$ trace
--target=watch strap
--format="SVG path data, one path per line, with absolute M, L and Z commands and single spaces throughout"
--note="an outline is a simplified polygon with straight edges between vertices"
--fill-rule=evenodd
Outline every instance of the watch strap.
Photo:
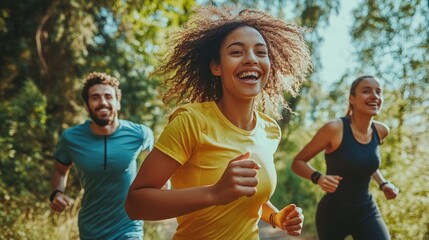
M 64 193 L 62 191 L 57 189 L 58 190 L 54 190 L 50 195 L 49 199 L 51 203 L 52 203 L 55 198 L 56 194 L 59 193 Z
M 311 177 L 311 181 L 315 184 L 317 184 L 319 179 L 322 175 L 320 172 L 316 171 L 312 173 L 310 179 Z

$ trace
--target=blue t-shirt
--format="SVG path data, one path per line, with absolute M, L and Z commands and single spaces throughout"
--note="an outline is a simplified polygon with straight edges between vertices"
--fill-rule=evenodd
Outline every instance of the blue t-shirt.
M 124 208 L 124 204 L 129 188 L 137 173 L 137 158 L 142 150 L 152 150 L 154 142 L 153 133 L 149 127 L 124 120 L 119 120 L 119 127 L 115 132 L 108 136 L 94 134 L 90 128 L 91 120 L 84 123 L 67 129 L 63 134 L 54 152 L 54 158 L 62 164 L 69 165 L 73 163 L 76 167 L 79 179 L 84 190 L 81 209 L 79 213 L 78 224 L 81 239 L 112 239 L 143 238 L 143 222 L 130 220 Z

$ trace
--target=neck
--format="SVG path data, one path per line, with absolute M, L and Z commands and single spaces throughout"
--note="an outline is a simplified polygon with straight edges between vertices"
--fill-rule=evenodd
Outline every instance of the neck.
M 91 121 L 90 127 L 91 131 L 96 134 L 99 135 L 110 135 L 118 128 L 119 124 L 119 122 L 117 118 L 113 121 L 113 122 L 104 126 L 97 125 L 96 123 L 92 122 Z
M 362 133 L 367 133 L 371 128 L 371 126 L 373 118 L 372 116 L 365 116 L 361 115 L 354 114 L 350 115 L 351 123 L 356 130 Z
M 254 104 L 254 100 L 248 101 L 233 101 L 235 102 L 227 101 L 224 97 L 216 104 L 225 117 L 234 125 L 239 128 L 246 130 L 251 130 L 255 127 Z

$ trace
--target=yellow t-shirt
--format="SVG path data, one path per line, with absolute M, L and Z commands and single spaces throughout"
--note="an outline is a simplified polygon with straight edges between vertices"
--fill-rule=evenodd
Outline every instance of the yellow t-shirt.
M 215 184 L 221 177 L 229 161 L 250 150 L 252 159 L 254 159 L 262 166 L 257 175 L 258 179 L 257 193 L 251 197 L 243 197 L 226 205 L 208 207 L 177 218 L 178 227 L 173 239 L 223 239 L 241 239 L 246 240 L 259 239 L 258 222 L 262 212 L 261 206 L 268 200 L 274 191 L 277 179 L 273 160 L 273 156 L 279 144 L 281 133 L 278 124 L 268 116 L 260 112 L 255 112 L 256 120 L 256 125 L 253 130 L 247 131 L 236 127 L 223 115 L 214 102 L 188 104 L 179 108 L 170 116 L 168 124 L 156 143 L 155 147 L 179 162 L 182 166 L 177 169 L 171 178 L 173 188 L 178 189 Z

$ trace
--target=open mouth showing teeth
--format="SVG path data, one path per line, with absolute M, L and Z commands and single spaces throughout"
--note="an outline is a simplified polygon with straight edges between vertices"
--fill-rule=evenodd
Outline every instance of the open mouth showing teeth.
M 246 71 L 248 72 L 244 72 L 238 75 L 239 78 L 242 79 L 252 79 L 254 80 L 259 78 L 259 74 L 257 72 L 251 71 Z
M 111 110 L 107 108 L 100 108 L 102 109 L 97 109 L 98 112 L 107 112 Z

